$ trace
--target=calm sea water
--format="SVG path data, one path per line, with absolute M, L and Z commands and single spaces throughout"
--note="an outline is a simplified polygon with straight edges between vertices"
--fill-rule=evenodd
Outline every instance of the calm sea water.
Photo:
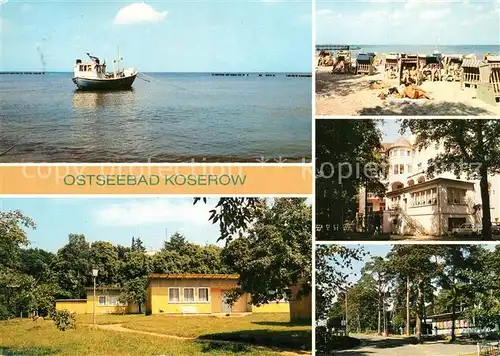
M 375 52 L 379 54 L 392 52 L 416 54 L 431 54 L 436 50 L 443 54 L 469 54 L 474 53 L 478 58 L 482 58 L 486 54 L 490 53 L 495 54 L 500 54 L 500 45 L 496 44 L 492 45 L 362 45 L 354 44 L 353 47 L 360 47 L 362 52 Z
M 149 83 L 137 77 L 132 91 L 118 92 L 76 92 L 71 73 L 52 73 L 44 75 L 0 75 L 0 162 L 184 162 L 223 161 L 255 162 L 263 158 L 273 161 L 281 159 L 298 160 L 311 157 L 311 78 L 287 78 L 283 73 L 269 78 L 254 75 L 247 77 L 215 77 L 208 74 L 190 74 L 146 73 L 151 77 Z

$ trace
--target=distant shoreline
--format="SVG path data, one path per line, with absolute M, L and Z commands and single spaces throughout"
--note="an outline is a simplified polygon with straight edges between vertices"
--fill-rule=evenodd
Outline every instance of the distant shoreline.
M 241 71 L 225 71 L 203 72 L 155 72 L 141 71 L 141 73 L 152 74 L 200 74 L 207 75 L 227 73 L 228 74 L 242 74 L 257 75 L 261 74 L 263 75 L 268 74 L 287 75 L 285 74 L 300 75 L 311 75 L 313 72 L 296 72 L 292 71 L 282 72 L 263 72 Z M 72 74 L 72 71 L 57 71 L 23 70 L 15 70 L 11 71 L 0 71 L 0 75 L 13 75 L 26 73 L 55 74 Z

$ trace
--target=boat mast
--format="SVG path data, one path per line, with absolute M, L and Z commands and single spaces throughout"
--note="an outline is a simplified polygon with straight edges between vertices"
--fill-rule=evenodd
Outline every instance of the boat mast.
M 117 65 L 118 67 L 117 72 L 121 71 L 120 70 L 120 58 L 119 47 L 118 45 L 117 56 L 118 54 L 117 61 Z

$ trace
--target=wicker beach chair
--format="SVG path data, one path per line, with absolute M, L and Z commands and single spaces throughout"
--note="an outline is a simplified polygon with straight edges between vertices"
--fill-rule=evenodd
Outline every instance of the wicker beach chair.
M 500 66 L 493 62 L 494 63 L 483 62 L 479 68 L 480 77 L 480 81 L 477 86 L 477 98 L 489 104 L 494 105 L 500 101 Z
M 356 74 L 363 74 L 370 75 L 374 74 L 375 70 L 374 64 L 375 54 L 373 53 L 359 53 L 356 58 Z
M 416 56 L 407 55 L 407 56 L 400 58 L 398 65 L 399 79 L 399 86 L 405 82 L 404 74 L 407 70 L 411 72 L 415 70 L 415 73 L 410 73 L 410 77 L 411 75 L 415 81 L 416 85 L 421 85 L 422 81 L 421 71 L 418 70 L 418 57 Z
M 463 55 L 449 55 L 444 58 L 444 73 L 442 76 L 442 80 L 447 81 L 461 81 L 462 75 L 462 71 Z
M 462 64 L 461 87 L 463 89 L 466 87 L 472 87 L 476 88 L 480 81 L 480 76 L 479 67 L 485 62 L 475 59 L 464 59 Z
M 343 51 L 338 51 L 333 62 L 333 65 L 331 73 L 334 74 L 346 74 L 353 73 L 353 69 L 351 52 L 349 51 L 341 50 Z
M 400 77 L 398 61 L 399 59 L 399 55 L 395 54 L 390 54 L 385 56 L 384 65 L 385 76 L 386 80 L 390 80 L 397 79 Z

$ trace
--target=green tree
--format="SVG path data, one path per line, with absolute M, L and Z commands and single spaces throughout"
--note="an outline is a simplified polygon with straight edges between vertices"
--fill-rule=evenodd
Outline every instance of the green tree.
M 26 249 L 21 249 L 20 254 L 20 268 L 21 272 L 32 276 L 39 282 L 55 282 L 57 275 L 54 270 L 54 265 L 56 256 L 54 253 L 37 248 L 30 248 Z
M 352 265 L 354 261 L 362 259 L 366 254 L 361 247 L 354 248 L 350 248 L 340 245 L 316 245 L 315 274 L 316 303 L 315 301 L 316 320 L 324 320 L 329 313 L 332 307 L 334 299 L 350 284 L 349 279 L 350 273 L 353 269 Z
M 378 296 L 373 292 L 377 290 L 377 284 L 371 274 L 365 273 L 361 275 L 361 277 L 348 291 L 348 308 L 347 312 L 349 324 L 349 330 L 355 330 L 359 333 L 374 330 L 377 328 L 378 315 L 374 316 L 374 311 L 380 308 Z
M 240 276 L 238 294 L 251 293 L 252 297 L 252 303 L 259 305 L 281 299 L 284 295 L 289 300 L 292 296 L 291 287 L 297 286 L 299 290 L 297 297 L 299 298 L 310 294 L 311 288 L 311 208 L 304 198 L 277 198 L 269 205 L 262 209 L 255 218 L 252 226 L 242 236 L 231 241 L 224 250 L 223 257 L 225 264 L 232 267 Z
M 22 271 L 22 248 L 30 244 L 25 229 L 34 229 L 36 225 L 32 219 L 24 215 L 18 210 L 13 211 L 0 212 L 0 309 L 2 309 L 2 317 L 9 316 L 17 313 L 21 306 L 19 302 L 25 295 L 26 286 L 31 278 Z
M 413 285 L 417 292 L 415 316 L 415 333 L 418 341 L 422 342 L 422 322 L 425 306 L 424 291 L 426 286 L 435 276 L 437 264 L 433 258 L 435 255 L 435 247 L 431 245 L 394 245 L 388 256 L 391 268 L 401 280 L 406 279 L 406 307 L 407 311 L 406 318 L 406 334 L 409 335 L 410 325 L 410 298 Z
M 90 255 L 90 260 L 91 268 L 97 267 L 99 271 L 96 281 L 97 285 L 108 286 L 116 285 L 118 282 L 118 271 L 119 267 L 118 252 L 116 247 L 112 243 L 103 241 L 96 241 L 91 244 L 89 253 Z
M 148 279 L 147 276 L 141 276 L 125 281 L 123 286 L 121 290 L 120 298 L 119 298 L 122 302 L 133 303 L 137 304 L 139 313 L 142 313 L 142 306 L 146 301 L 146 291 Z
M 175 232 L 174 234 L 170 236 L 169 240 L 166 240 L 164 243 L 163 251 L 179 251 L 188 244 L 188 242 L 183 234 L 179 233 L 180 232 Z
M 492 252 L 482 247 L 476 246 L 475 252 L 471 256 L 475 266 L 479 266 L 479 268 L 474 268 L 468 271 L 471 281 L 468 296 L 468 307 L 465 312 L 466 317 L 472 325 L 472 323 L 481 328 L 495 328 L 500 323 L 500 247 L 498 244 Z
M 21 247 L 30 244 L 24 229 L 34 229 L 36 226 L 34 222 L 31 218 L 27 217 L 17 210 L 13 211 L 7 212 L 0 212 L 0 268 L 18 268 L 20 264 Z
M 91 252 L 90 247 L 83 234 L 69 234 L 68 243 L 57 251 L 55 263 L 55 267 L 59 275 L 59 284 L 63 290 L 67 291 L 70 298 L 82 298 L 86 296 L 86 287 L 90 285 L 92 279 L 91 276 L 92 271 Z
M 214 208 L 209 211 L 210 215 L 209 220 L 214 224 L 218 224 L 219 226 L 220 235 L 219 240 L 229 241 L 235 237 L 240 235 L 247 231 L 252 222 L 259 216 L 262 210 L 266 208 L 266 203 L 265 199 L 255 198 L 220 198 Z M 207 198 L 194 198 L 193 204 L 196 204 L 201 201 L 207 204 Z
M 141 241 L 140 237 L 134 238 L 136 237 L 132 237 L 131 250 L 133 251 L 146 252 L 146 249 L 144 245 L 142 239 Z
M 362 273 L 367 273 L 373 278 L 377 303 L 378 322 L 377 327 L 378 334 L 381 334 L 382 323 L 383 324 L 384 332 L 387 332 L 386 303 L 386 299 L 393 276 L 392 276 L 389 263 L 380 256 L 373 256 L 371 260 L 367 262 L 362 270 Z
M 327 226 L 341 234 L 344 230 L 344 223 L 355 221 L 357 210 L 357 198 L 361 187 L 382 195 L 385 191 L 385 187 L 379 182 L 385 172 L 385 157 L 380 154 L 382 134 L 376 120 L 369 119 L 365 120 L 318 120 L 316 128 L 316 192 L 316 223 L 321 226 L 316 235 L 323 239 L 331 238 L 331 234 L 327 231 Z
M 457 317 L 457 307 L 463 296 L 470 292 L 471 285 L 470 272 L 474 267 L 473 262 L 473 256 L 476 246 L 472 245 L 441 245 L 436 247 L 437 253 L 442 260 L 439 264 L 438 284 L 442 287 L 445 292 L 440 294 L 447 297 L 448 305 L 451 311 L 451 341 L 455 341 L 456 337 L 455 325 Z
M 401 132 L 409 130 L 415 135 L 415 146 L 420 149 L 433 145 L 442 147 L 442 151 L 435 157 L 428 162 L 427 174 L 431 177 L 437 173 L 446 172 L 453 172 L 458 178 L 464 173 L 468 179 L 480 179 L 482 221 L 482 236 L 487 239 L 492 239 L 491 226 L 491 210 L 488 175 L 500 173 L 500 121 L 495 119 L 465 119 L 461 120 L 445 119 L 431 119 L 427 120 L 413 119 L 402 119 Z
M 142 306 L 146 299 L 147 280 L 151 270 L 151 262 L 147 255 L 140 251 L 136 250 L 131 250 L 126 252 L 123 259 L 119 261 L 118 273 L 118 277 L 121 288 L 120 300 L 138 304 L 139 312 L 142 313 Z

